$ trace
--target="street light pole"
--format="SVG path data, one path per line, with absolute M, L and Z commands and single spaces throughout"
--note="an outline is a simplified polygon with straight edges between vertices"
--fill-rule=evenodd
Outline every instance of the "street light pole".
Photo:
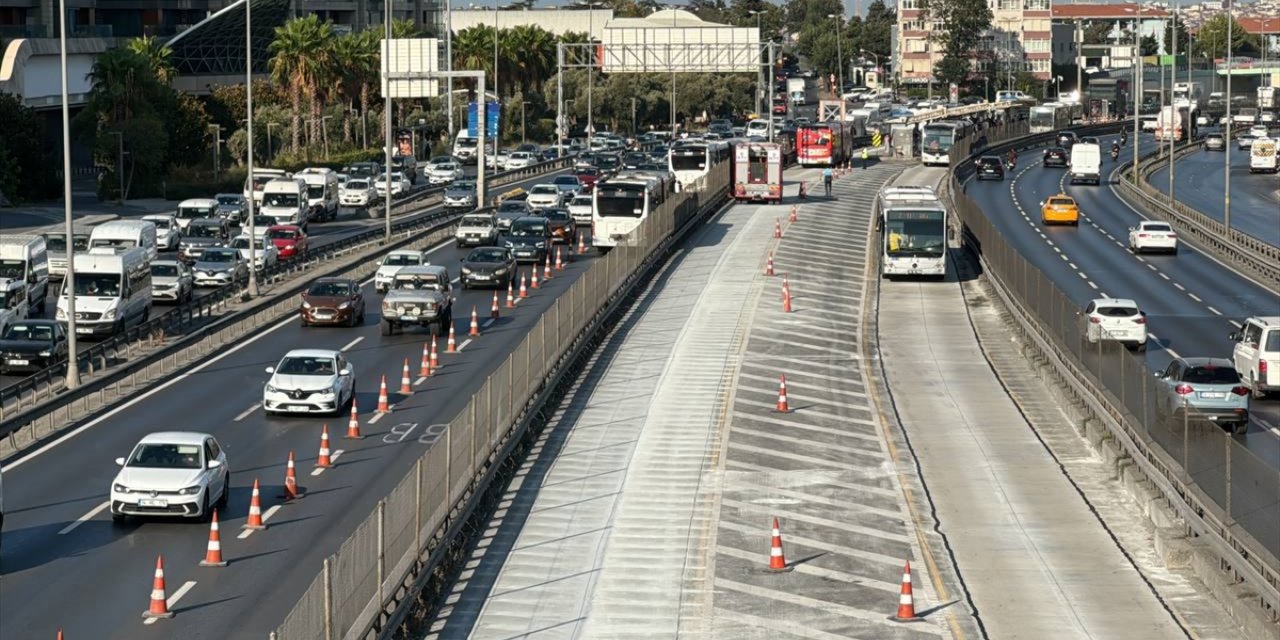
M 453 71 L 452 46 L 451 0 L 445 0 L 445 59 L 445 70 Z M 455 137 L 453 79 L 450 75 L 446 80 L 447 113 L 448 141 L 451 144 Z
M 247 181 L 249 193 L 246 204 L 248 216 L 247 223 L 249 242 L 248 296 L 253 297 L 259 296 L 259 285 L 255 268 L 257 247 L 254 223 L 253 173 L 254 161 L 252 70 L 252 47 L 251 0 L 246 0 L 245 5 L 246 23 L 245 38 L 246 96 L 247 166 Z M 272 122 L 267 124 L 269 157 L 271 143 L 270 139 Z
M 763 65 L 758 66 L 757 81 L 757 112 L 763 117 L 769 117 L 771 120 L 771 114 L 766 115 L 765 90 L 764 74 L 765 72 Z M 759 40 L 761 36 L 761 15 L 765 12 L 762 10 L 748 10 L 747 14 L 755 15 L 757 24 L 757 34 Z M 772 68 L 767 72 L 772 74 Z
M 386 242 L 390 242 L 392 233 L 391 228 L 392 207 L 393 197 L 391 182 L 392 150 L 392 100 L 390 96 L 390 80 L 386 76 L 390 71 L 390 52 L 392 36 L 391 0 L 384 0 L 384 36 L 385 44 L 382 57 L 382 64 L 384 76 L 383 88 L 384 94 L 384 131 L 385 145 L 384 154 L 385 158 L 384 173 L 385 178 L 384 223 L 384 237 Z M 480 95 L 480 103 L 484 104 L 484 96 Z M 484 127 L 483 119 L 479 126 Z
M 220 171 L 220 154 L 221 140 L 220 136 L 222 128 L 220 125 L 215 124 L 211 124 L 207 126 L 214 132 L 215 138 L 215 143 L 213 149 L 213 172 L 215 180 L 218 178 Z
M 273 149 L 271 128 L 274 126 L 278 126 L 278 123 L 271 122 L 267 122 L 266 125 L 268 133 L 267 140 L 267 144 L 268 150 L 267 159 L 268 163 L 273 157 Z M 365 139 L 365 146 L 367 146 L 367 136 Z M 362 120 L 365 114 L 362 111 Z M 249 131 L 251 131 L 251 123 Z M 366 129 L 366 135 L 367 133 L 367 127 Z
M 526 107 L 530 102 L 526 100 L 522 100 L 521 105 L 521 142 L 522 144 L 526 142 Z
M 75 272 L 74 261 L 75 249 L 73 227 L 70 149 L 69 102 L 67 76 L 66 11 L 65 0 L 59 0 L 59 21 L 61 104 L 62 129 L 65 244 L 67 261 L 64 289 L 66 296 L 66 314 L 68 341 L 68 353 L 65 385 L 68 390 L 75 389 L 81 384 L 78 364 L 77 329 L 75 298 Z
M 586 3 L 589 19 L 588 41 L 589 45 L 588 63 L 587 104 L 587 149 L 590 150 L 594 135 L 593 114 L 593 99 L 594 69 L 596 62 L 594 38 L 594 9 L 602 4 L 595 2 Z
M 836 97 L 839 99 L 843 92 L 843 76 L 844 64 L 842 52 L 842 46 L 843 14 L 828 14 L 827 18 L 837 18 L 837 29 L 836 33 L 837 45 L 837 78 L 838 84 L 834 92 Z
M 1135 185 L 1139 179 L 1138 167 L 1141 126 L 1140 110 L 1143 91 L 1143 64 L 1140 50 L 1141 38 L 1141 19 L 1142 3 L 1138 2 L 1137 7 L 1137 17 L 1135 17 L 1133 55 L 1134 80 L 1133 147 L 1133 157 L 1132 164 L 1133 178 Z
M 1170 84 L 1171 91 L 1175 91 L 1177 64 L 1177 28 L 1180 3 L 1175 0 L 1173 20 L 1167 30 L 1171 40 L 1171 57 Z M 1174 147 L 1174 137 L 1171 133 L 1169 137 L 1168 184 L 1170 204 L 1174 201 L 1174 188 L 1175 164 L 1173 159 Z M 1186 139 L 1191 140 L 1190 132 L 1193 124 L 1190 120 L 1193 116 L 1193 112 L 1190 107 L 1191 93 L 1190 85 L 1188 83 L 1186 96 L 1188 107 L 1188 122 L 1183 124 L 1183 130 L 1186 135 Z M 1171 100 L 1171 111 L 1176 111 L 1177 107 L 1176 101 Z
M 1226 118 L 1224 128 L 1224 231 L 1224 237 L 1230 237 L 1231 223 L 1231 193 L 1230 189 L 1231 147 L 1231 123 L 1233 56 L 1233 0 L 1226 0 L 1227 14 L 1226 55 Z

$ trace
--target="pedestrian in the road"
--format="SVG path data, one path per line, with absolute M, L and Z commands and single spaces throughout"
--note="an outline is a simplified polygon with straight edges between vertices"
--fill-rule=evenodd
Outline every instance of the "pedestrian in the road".
M 831 167 L 828 167 L 823 170 L 823 179 L 825 191 L 825 196 L 830 197 L 831 195 L 832 185 L 834 174 Z
M 865 171 L 868 167 L 869 152 L 867 148 L 863 147 L 861 151 L 861 155 L 862 167 Z

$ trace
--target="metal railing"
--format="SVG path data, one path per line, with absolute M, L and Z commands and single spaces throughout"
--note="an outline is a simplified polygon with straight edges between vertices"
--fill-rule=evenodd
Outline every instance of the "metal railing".
M 680 219 L 686 229 L 697 216 L 724 201 L 729 181 L 727 170 L 696 191 L 686 191 L 668 198 L 636 231 L 634 246 L 620 246 L 596 261 L 542 316 L 511 354 L 501 364 L 409 472 L 333 555 L 324 560 L 319 574 L 274 634 L 278 640 L 376 637 L 400 625 L 425 579 L 435 576 L 449 544 L 473 510 L 495 473 L 565 369 L 590 342 L 589 338 L 642 271 L 678 234 L 674 224 Z
M 948 189 L 963 229 L 964 246 L 980 258 L 984 270 L 1030 336 L 1048 349 L 1061 377 L 1085 400 L 1094 402 L 1095 410 L 1119 444 L 1185 522 L 1190 532 L 1211 543 L 1226 569 L 1252 586 L 1262 604 L 1275 616 L 1280 610 L 1280 512 L 1280 471 L 1190 405 L 1180 402 L 1173 388 L 1147 368 L 1145 357 L 1108 340 L 1091 341 L 1081 322 L 1080 306 L 1012 245 L 964 189 L 965 180 L 973 171 L 973 156 L 955 163 Z M 1025 136 L 995 147 L 1000 150 L 1035 145 L 1040 136 Z M 1102 132 L 1095 128 L 1076 129 L 1081 133 Z

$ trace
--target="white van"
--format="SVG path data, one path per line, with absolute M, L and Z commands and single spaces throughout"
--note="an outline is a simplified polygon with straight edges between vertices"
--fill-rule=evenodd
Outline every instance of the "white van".
M 76 334 L 81 335 L 109 335 L 121 332 L 131 325 L 146 322 L 152 309 L 152 297 L 150 259 L 144 249 L 134 248 L 117 254 L 96 253 L 76 254 L 74 258 L 75 278 Z M 68 284 L 64 281 L 63 290 L 58 302 L 56 319 L 63 322 L 67 321 L 67 306 Z
M 1100 184 L 1101 164 L 1101 149 L 1099 144 L 1093 143 L 1076 143 L 1071 147 L 1070 154 L 1069 180 L 1072 185 L 1081 182 L 1091 183 L 1096 185 Z
M 301 178 L 307 186 L 307 198 L 309 210 L 309 218 L 317 221 L 332 220 L 336 219 L 339 205 L 340 189 L 338 174 L 334 170 L 327 168 L 307 168 L 295 174 L 295 177 Z
M 1 336 L 11 323 L 27 319 L 30 315 L 26 283 L 21 280 L 0 278 L 0 334 Z
M 746 136 L 757 136 L 768 137 L 769 129 L 770 124 L 768 119 L 763 118 L 757 118 L 747 123 L 746 128 Z
M 29 235 L 2 235 L 0 239 L 0 282 L 11 280 L 24 282 L 28 307 L 43 314 L 48 294 L 49 266 L 45 240 L 43 236 Z
M 452 155 L 456 157 L 465 164 L 475 164 L 478 150 L 478 138 L 469 135 L 468 130 L 464 128 L 459 130 L 455 138 Z
M 245 199 L 249 200 L 251 191 L 255 206 L 260 205 L 263 199 L 264 188 L 266 184 L 273 180 L 283 178 L 290 178 L 292 174 L 283 170 L 264 168 L 254 168 L 252 180 L 246 179 L 246 184 L 242 194 Z
M 89 250 L 108 248 L 120 252 L 135 248 L 143 248 L 148 261 L 155 260 L 158 254 L 156 225 L 152 222 L 143 220 L 115 220 L 98 225 L 92 229 L 89 242 Z
M 286 224 L 298 226 L 305 229 L 307 221 L 307 187 L 301 178 L 281 178 L 272 180 L 265 185 L 262 194 L 262 201 L 261 208 L 257 213 L 274 219 L 277 224 Z
M 192 220 L 218 217 L 219 204 L 216 199 L 202 198 L 195 198 L 182 201 L 174 214 L 180 231 L 185 231 Z

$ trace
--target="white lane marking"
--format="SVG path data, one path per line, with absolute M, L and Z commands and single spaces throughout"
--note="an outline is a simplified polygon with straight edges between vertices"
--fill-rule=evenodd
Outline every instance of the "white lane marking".
M 1237 328 L 1243 328 L 1243 324 L 1240 322 L 1232 320 L 1229 320 L 1229 323 L 1233 325 Z
M 262 515 L 262 523 L 265 525 L 271 517 L 281 509 L 282 505 L 277 505 L 270 506 Z M 239 539 L 245 539 L 254 533 L 255 530 L 251 529 L 245 529 L 236 537 Z
M 170 596 L 166 600 L 167 608 L 171 611 L 179 600 L 198 583 L 195 581 L 187 581 Z M 142 623 L 146 625 L 154 624 L 159 618 L 147 618 Z
M 480 325 L 482 329 L 487 328 L 492 325 L 495 321 L 493 318 L 489 318 L 483 322 Z
M 1092 281 L 1088 281 L 1087 284 L 1096 291 L 1099 287 Z
M 419 377 L 413 382 L 413 386 L 418 386 L 420 385 L 427 380 L 427 377 Z
M 1105 291 L 1101 291 L 1103 292 L 1100 292 L 1101 297 L 1105 299 L 1111 299 L 1111 295 L 1110 297 Z
M 1073 270 L 1078 270 L 1078 268 L 1074 263 L 1069 261 L 1068 266 Z
M 1179 283 L 1175 282 L 1174 281 L 1173 286 L 1179 290 L 1185 292 L 1185 287 L 1184 287 Z
M 1166 274 L 1158 271 L 1158 275 L 1162 278 L 1168 281 L 1171 278 Z
M 344 450 L 338 449 L 331 454 L 330 459 L 331 464 L 336 464 L 337 460 L 344 452 Z M 319 476 L 327 469 L 323 467 L 318 467 L 313 469 L 311 476 Z
M 1223 315 L 1220 311 L 1215 308 L 1211 306 L 1208 306 L 1207 309 L 1212 313 L 1216 315 Z
M 1076 271 L 1077 275 L 1082 279 L 1086 279 L 1087 281 L 1087 277 L 1084 272 Z
M 460 282 L 460 277 L 457 277 L 451 280 L 452 285 L 453 284 L 456 284 Z
M 367 424 L 374 424 L 380 420 L 384 416 L 393 411 L 396 405 L 395 404 L 391 404 L 387 406 L 389 410 L 388 413 L 384 413 L 376 412 L 372 417 L 368 419 Z
M 209 367 L 287 325 L 292 322 L 296 322 L 296 317 L 290 316 L 242 341 L 235 346 L 193 368 L 189 371 L 134 397 L 127 402 L 67 433 L 53 441 L 33 451 L 29 454 L 7 465 L 11 471 L 85 431 L 103 422 L 183 380 Z M 449 239 L 426 252 L 430 254 L 453 245 L 453 240 Z M 372 277 L 360 283 L 363 285 L 372 282 Z
M 59 531 L 57 535 L 64 535 L 69 533 L 81 525 L 94 517 L 105 509 L 109 507 L 111 501 L 107 500 L 98 505 L 75 521 L 69 524 Z
M 237 422 L 241 421 L 250 415 L 254 412 L 260 407 L 260 403 L 255 403 L 249 407 L 234 418 L 233 417 L 233 421 Z
M 364 336 L 359 336 L 340 349 L 340 350 L 345 352 L 353 347 L 357 344 L 364 340 Z
M 458 345 L 456 349 L 457 352 L 461 352 L 464 348 L 472 342 L 472 339 L 468 338 Z
M 1193 293 L 1188 293 L 1188 297 L 1199 303 L 1203 303 L 1203 300 L 1197 296 Z

